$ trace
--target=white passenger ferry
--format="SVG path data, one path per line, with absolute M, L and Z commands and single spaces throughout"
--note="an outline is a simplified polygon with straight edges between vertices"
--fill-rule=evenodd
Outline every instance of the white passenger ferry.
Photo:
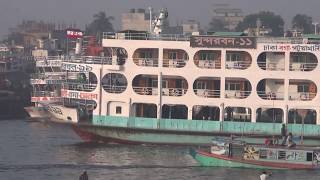
M 60 93 L 61 84 L 65 79 L 64 71 L 63 73 L 60 68 L 61 67 L 63 56 L 49 56 L 47 50 L 41 49 L 37 49 L 32 52 L 35 62 L 36 67 L 35 72 L 32 76 L 30 82 L 32 87 L 32 91 L 31 98 L 32 106 L 28 107 L 25 107 L 25 109 L 28 113 L 31 119 L 46 119 L 50 117 L 50 116 L 46 108 L 48 104 L 61 104 L 62 100 Z
M 77 102 L 80 106 L 65 110 L 64 106 L 56 107 L 55 111 L 63 115 L 65 120 L 73 122 L 75 131 L 85 139 L 112 142 L 135 143 L 171 144 L 208 144 L 213 136 L 225 136 L 236 135 L 250 137 L 247 142 L 259 143 L 262 137 L 279 135 L 282 123 L 287 125 L 288 131 L 297 136 L 303 136 L 305 145 L 319 145 L 320 125 L 319 107 L 320 97 L 318 91 L 320 80 L 317 75 L 320 71 L 319 65 L 320 51 L 319 41 L 305 37 L 291 38 L 251 37 L 239 35 L 227 36 L 204 35 L 190 36 L 161 34 L 155 22 L 155 34 L 124 32 L 103 34 L 102 49 L 97 52 L 105 57 L 90 56 L 86 57 L 76 57 L 63 60 L 61 67 L 68 74 L 77 72 L 84 78 L 80 81 L 67 81 L 62 85 L 61 96 L 67 101 Z

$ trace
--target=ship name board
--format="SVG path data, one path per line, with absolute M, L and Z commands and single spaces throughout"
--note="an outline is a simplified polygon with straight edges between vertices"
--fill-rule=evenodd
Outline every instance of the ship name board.
M 192 36 L 190 39 L 190 46 L 193 47 L 199 47 L 218 48 L 246 48 L 251 49 L 256 48 L 256 38 L 252 37 L 226 37 L 208 36 Z
M 70 63 L 62 63 L 61 68 L 62 70 L 76 72 L 88 72 L 92 71 L 92 67 L 87 65 L 74 64 Z
M 61 89 L 61 96 L 67 98 L 81 99 L 90 100 L 97 100 L 98 98 L 98 94 L 94 93 L 81 92 L 77 91 L 65 90 L 67 89 Z
M 320 45 L 316 44 L 311 44 L 313 45 L 307 44 L 265 44 L 267 45 L 263 45 L 263 50 L 266 51 L 285 51 L 302 52 L 315 52 L 320 51 Z

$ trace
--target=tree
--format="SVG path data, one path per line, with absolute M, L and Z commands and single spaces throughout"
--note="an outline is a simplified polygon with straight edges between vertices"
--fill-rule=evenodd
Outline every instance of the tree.
M 272 30 L 271 35 L 274 36 L 283 36 L 283 32 L 284 32 L 283 28 L 284 26 L 284 22 L 281 16 L 277 15 L 276 16 L 273 12 L 263 11 L 256 14 L 251 14 L 245 17 L 243 21 L 238 24 L 236 28 L 237 31 L 243 31 L 249 28 L 255 28 L 257 23 L 257 21 L 259 18 L 263 27 L 269 28 Z
M 209 31 L 214 31 L 212 32 L 221 31 L 228 31 L 228 29 L 224 27 L 226 26 L 226 22 L 223 21 L 223 20 L 215 18 L 213 18 L 209 24 Z
M 102 32 L 113 32 L 114 30 L 112 23 L 110 21 L 114 20 L 114 17 L 110 16 L 107 17 L 105 12 L 101 12 L 103 11 L 99 12 L 93 16 L 94 20 L 86 27 L 86 34 L 89 35 L 100 36 Z
M 311 33 L 313 32 L 312 17 L 310 17 L 304 14 L 298 14 L 294 16 L 292 20 L 292 28 L 295 29 L 302 31 L 305 34 Z

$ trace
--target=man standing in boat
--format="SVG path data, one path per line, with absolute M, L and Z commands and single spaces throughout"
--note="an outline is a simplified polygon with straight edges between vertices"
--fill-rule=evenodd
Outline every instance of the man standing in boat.
M 268 173 L 265 171 L 264 170 L 260 176 L 260 180 L 267 180 L 268 178 L 269 177 L 270 177 L 272 173 Z
M 285 145 L 287 138 L 287 129 L 285 124 L 282 124 L 281 131 L 282 141 L 281 145 Z

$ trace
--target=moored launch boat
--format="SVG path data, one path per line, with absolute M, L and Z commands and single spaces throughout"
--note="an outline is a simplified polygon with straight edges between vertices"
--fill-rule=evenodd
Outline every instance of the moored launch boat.
M 243 141 L 225 140 L 213 140 L 212 146 L 206 150 L 191 150 L 191 155 L 203 166 L 216 166 L 220 167 L 243 168 L 271 169 L 318 169 L 320 166 L 319 162 L 320 160 L 320 148 L 316 147 L 307 147 L 299 146 L 290 148 L 285 146 L 276 146 L 254 145 L 249 145 Z

